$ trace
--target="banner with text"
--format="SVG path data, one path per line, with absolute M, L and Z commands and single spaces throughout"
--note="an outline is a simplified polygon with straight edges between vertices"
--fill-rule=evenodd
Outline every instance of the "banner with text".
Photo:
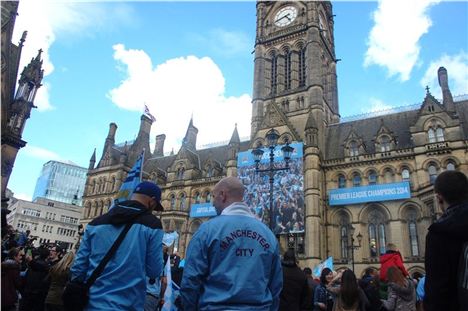
M 210 203 L 199 203 L 197 204 L 192 204 L 191 206 L 190 217 L 194 218 L 205 217 L 212 217 L 217 215 L 217 213 L 214 206 Z
M 342 205 L 355 204 L 369 202 L 385 201 L 406 199 L 411 197 L 409 182 L 401 182 L 397 183 L 392 183 L 346 188 L 333 189 L 328 192 L 329 198 L 329 205 Z
M 303 143 L 291 143 L 290 146 L 294 148 L 289 164 L 290 170 L 279 170 L 274 173 L 273 184 L 273 205 L 274 225 L 273 232 L 276 234 L 286 234 L 292 232 L 304 232 L 304 196 L 303 185 L 304 181 L 303 174 Z M 261 172 L 257 174 L 255 171 L 255 162 L 252 154 L 252 150 L 238 153 L 238 176 L 242 181 L 246 189 L 244 200 L 258 219 L 268 225 L 269 220 L 270 198 L 270 191 L 269 172 Z M 274 157 L 273 168 L 283 168 L 285 164 L 281 149 L 284 145 L 278 145 L 274 151 Z M 270 149 L 264 148 L 264 152 L 259 169 L 268 169 L 270 164 Z

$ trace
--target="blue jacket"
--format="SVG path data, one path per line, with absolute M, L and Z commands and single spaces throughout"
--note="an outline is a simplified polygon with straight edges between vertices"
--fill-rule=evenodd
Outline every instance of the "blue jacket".
M 76 279 L 84 281 L 88 279 L 113 244 L 124 227 L 125 223 L 134 218 L 133 224 L 117 251 L 90 289 L 90 298 L 86 310 L 143 310 L 146 291 L 146 276 L 152 278 L 158 278 L 161 274 L 163 268 L 162 251 L 162 239 L 163 233 L 160 220 L 149 212 L 143 205 L 135 201 L 127 201 L 113 207 L 109 212 L 95 219 L 87 225 L 86 229 L 73 265 L 71 269 L 72 280 Z
M 221 215 L 201 225 L 193 237 L 188 247 L 180 293 L 185 311 L 192 310 L 277 310 L 279 306 L 279 297 L 282 287 L 282 271 L 277 240 L 271 231 L 262 223 L 254 218 L 246 204 L 238 202 L 231 205 L 224 210 Z

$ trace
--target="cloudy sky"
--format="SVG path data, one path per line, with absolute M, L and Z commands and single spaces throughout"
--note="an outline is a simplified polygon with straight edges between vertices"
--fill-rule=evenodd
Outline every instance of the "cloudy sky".
M 95 147 L 100 158 L 110 122 L 118 124 L 116 142 L 134 139 L 139 127 L 139 119 L 146 102 L 156 120 L 152 128 L 152 140 L 157 134 L 166 133 L 165 152 L 177 152 L 191 117 L 199 130 L 198 147 L 229 140 L 236 123 L 241 137 L 248 139 L 250 132 L 251 102 L 256 13 L 254 1 L 230 2 L 167 2 L 149 1 L 109 2 L 21 0 L 13 41 L 18 42 L 24 29 L 28 31 L 22 58 L 21 69 L 43 48 L 45 78 L 34 103 L 38 105 L 27 124 L 23 137 L 28 143 L 19 153 L 9 185 L 18 198 L 32 198 L 36 181 L 43 164 L 49 160 L 71 161 L 86 168 Z M 367 112 L 420 103 L 424 97 L 426 84 L 436 97 L 441 97 L 436 75 L 439 65 L 448 69 L 450 87 L 454 95 L 468 94 L 468 2 L 383 0 L 358 2 L 334 1 L 336 56 L 341 60 L 338 64 L 338 80 L 340 113 L 344 117 Z

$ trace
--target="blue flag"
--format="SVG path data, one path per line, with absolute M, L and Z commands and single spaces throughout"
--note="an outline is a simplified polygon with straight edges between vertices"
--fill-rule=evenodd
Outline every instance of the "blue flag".
M 321 273 L 324 268 L 328 268 L 332 270 L 333 270 L 333 257 L 328 257 L 326 260 L 320 263 L 316 266 L 314 267 L 313 271 L 313 275 L 316 277 L 320 277 Z
M 126 200 L 130 199 L 134 189 L 141 181 L 142 165 L 143 164 L 144 150 L 136 161 L 133 167 L 128 174 L 119 191 L 115 202 L 122 202 Z

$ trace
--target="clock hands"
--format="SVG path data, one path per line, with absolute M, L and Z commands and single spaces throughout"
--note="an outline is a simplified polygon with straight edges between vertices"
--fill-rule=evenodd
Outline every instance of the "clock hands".
M 290 13 L 289 13 L 285 15 L 284 15 L 276 20 L 275 23 L 276 23 L 285 18 L 287 18 L 290 22 L 291 20 L 290 16 L 289 18 Z

